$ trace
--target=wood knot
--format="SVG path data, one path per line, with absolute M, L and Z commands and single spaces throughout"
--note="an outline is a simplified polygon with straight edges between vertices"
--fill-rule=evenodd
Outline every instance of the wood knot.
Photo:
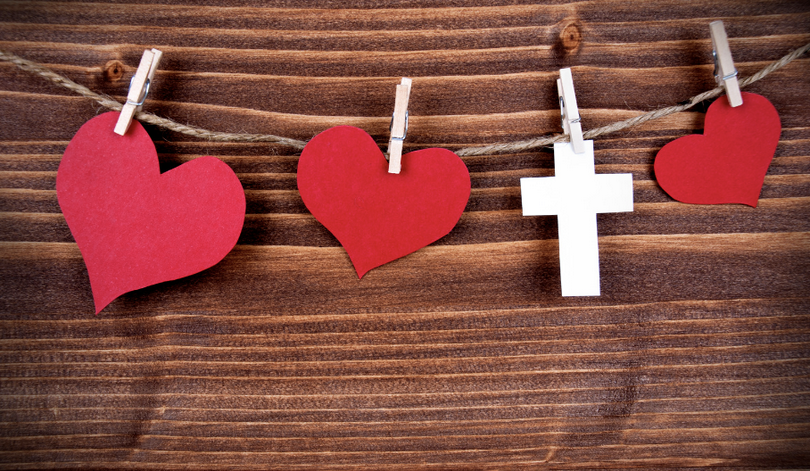
M 125 69 L 124 64 L 117 60 L 111 60 L 104 66 L 103 71 L 103 76 L 105 81 L 110 82 L 114 82 L 119 80 L 123 77 Z
M 565 26 L 560 33 L 559 40 L 562 47 L 565 51 L 570 53 L 578 48 L 581 42 L 582 38 L 580 27 L 577 23 L 573 22 Z
M 571 60 L 577 55 L 582 43 L 582 26 L 580 21 L 574 17 L 568 17 L 557 23 L 555 29 L 558 33 L 552 39 L 554 43 L 551 51 L 558 67 L 571 64 Z

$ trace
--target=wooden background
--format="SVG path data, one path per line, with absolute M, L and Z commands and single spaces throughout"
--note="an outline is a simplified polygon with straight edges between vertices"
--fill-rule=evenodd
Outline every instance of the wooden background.
M 564 298 L 560 296 L 556 217 L 522 217 L 518 178 L 554 174 L 550 151 L 463 158 L 472 176 L 472 197 L 457 227 L 441 241 L 358 279 L 343 248 L 306 210 L 296 189 L 296 152 L 278 145 L 205 142 L 149 126 L 164 171 L 201 155 L 217 155 L 234 169 L 246 190 L 248 214 L 239 244 L 220 264 L 197 275 L 123 295 L 95 317 L 86 269 L 59 208 L 54 185 L 61 154 L 78 127 L 104 109 L 9 64 L 0 67 L 0 468 L 111 467 L 169 469 L 533 469 L 735 467 L 761 469 L 810 467 L 810 112 L 810 56 L 806 56 L 747 89 L 770 98 L 781 115 L 783 133 L 756 209 L 741 205 L 699 206 L 676 203 L 656 185 L 652 162 L 661 145 L 702 129 L 705 106 L 595 140 L 597 173 L 634 173 L 635 212 L 599 215 L 602 297 Z M 555 80 L 559 68 L 571 66 L 585 130 L 676 103 L 713 87 L 709 21 L 724 19 L 739 72 L 744 77 L 810 41 L 810 5 L 805 1 L 617 1 L 535 4 L 518 0 L 268 0 L 261 9 L 246 0 L 209 0 L 202 6 L 144 0 L 140 3 L 0 2 L 0 46 L 122 101 L 144 48 L 157 47 L 165 54 L 144 110 L 216 131 L 270 133 L 304 140 L 333 125 L 360 125 L 384 145 L 399 78 L 413 77 L 407 149 L 436 146 L 454 149 L 560 132 Z

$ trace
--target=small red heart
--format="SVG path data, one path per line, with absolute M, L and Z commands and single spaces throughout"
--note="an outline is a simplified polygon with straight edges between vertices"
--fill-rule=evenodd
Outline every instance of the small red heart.
M 655 175 L 660 186 L 671 196 L 678 201 L 695 204 L 739 203 L 756 207 L 764 179 L 778 143 L 781 131 L 781 125 L 778 113 L 774 107 L 765 97 L 750 93 L 742 93 L 743 104 L 733 108 L 729 105 L 726 95 L 718 99 L 707 109 L 703 135 L 691 135 L 679 138 L 665 145 L 657 154 L 654 165 Z
M 389 174 L 387 161 L 372 137 L 361 129 L 349 126 L 339 126 L 324 131 L 308 142 L 299 159 L 297 179 L 301 197 L 313 216 L 325 226 L 345 248 L 360 278 L 371 269 L 411 253 L 439 239 L 449 233 L 461 217 L 470 195 L 471 185 L 469 173 L 463 161 L 450 150 L 433 148 L 411 152 L 402 156 L 402 170 L 400 174 Z
M 188 276 L 215 265 L 235 246 L 243 226 L 245 211 L 245 196 L 241 183 L 228 165 L 212 156 L 200 157 L 161 174 L 156 150 L 148 134 L 136 120 L 123 137 L 113 133 L 119 112 L 108 112 L 92 119 L 82 126 L 68 145 L 58 169 L 56 184 L 58 201 L 87 266 L 97 314 L 120 294 L 155 284 Z

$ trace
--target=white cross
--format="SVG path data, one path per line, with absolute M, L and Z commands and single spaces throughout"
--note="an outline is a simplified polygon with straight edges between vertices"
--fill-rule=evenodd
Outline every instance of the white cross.
M 575 154 L 571 143 L 555 143 L 554 148 L 555 177 L 521 178 L 521 188 L 523 216 L 557 215 L 562 291 L 562 296 L 600 296 L 598 236 L 596 213 L 633 212 L 633 195 L 632 174 L 595 174 L 593 140 L 585 140 L 585 153 Z

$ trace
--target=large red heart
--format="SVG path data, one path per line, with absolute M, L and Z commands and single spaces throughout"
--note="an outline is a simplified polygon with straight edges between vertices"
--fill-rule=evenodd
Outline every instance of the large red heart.
M 691 135 L 679 138 L 665 145 L 657 154 L 654 165 L 655 175 L 660 186 L 676 200 L 687 203 L 703 204 L 741 203 L 756 207 L 766 173 L 774 154 L 781 132 L 781 126 L 778 112 L 766 98 L 753 93 L 742 93 L 744 104 L 733 108 L 729 105 L 726 95 L 718 99 L 707 109 L 703 135 Z
M 346 250 L 360 278 L 371 269 L 411 253 L 437 240 L 450 232 L 461 217 L 470 195 L 471 187 L 469 173 L 464 163 L 457 155 L 446 149 L 434 148 L 411 152 L 402 156 L 402 170 L 400 174 L 389 174 L 387 161 L 371 136 L 361 129 L 349 126 L 338 126 L 320 133 L 307 144 L 300 157 L 297 178 L 300 194 L 308 209 L 338 240 Z
M 243 225 L 245 212 L 245 196 L 240 182 L 229 166 L 214 157 L 200 157 L 161 174 L 156 150 L 148 134 L 138 122 L 133 122 L 124 137 L 113 132 L 119 113 L 109 112 L 92 119 L 83 125 L 69 143 L 59 166 L 56 183 L 58 201 L 87 266 L 97 314 L 121 294 L 165 281 L 173 280 L 199 272 L 216 264 L 235 246 Z

